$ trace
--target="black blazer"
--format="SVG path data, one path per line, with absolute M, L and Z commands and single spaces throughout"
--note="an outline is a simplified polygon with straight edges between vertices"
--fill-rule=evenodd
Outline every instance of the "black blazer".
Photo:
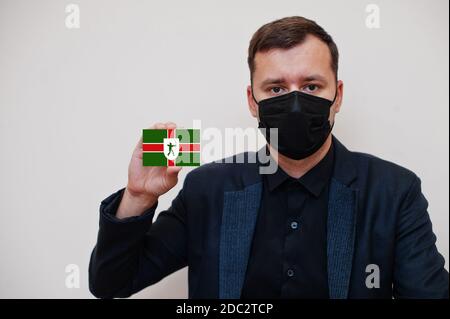
M 126 297 L 160 280 L 178 269 L 188 266 L 189 298 L 239 298 L 244 280 L 257 215 L 261 199 L 262 181 L 258 163 L 210 163 L 193 170 L 186 176 L 183 187 L 168 210 L 162 211 L 152 225 L 156 205 L 140 216 L 119 220 L 114 216 L 123 193 L 123 189 L 106 198 L 100 205 L 100 225 L 97 244 L 92 253 L 89 268 L 90 291 L 98 298 Z M 350 152 L 333 136 L 335 159 L 332 179 L 330 183 L 327 232 L 328 279 L 330 298 L 448 298 L 449 273 L 444 269 L 444 259 L 438 252 L 435 245 L 436 240 L 427 210 L 428 203 L 421 191 L 420 180 L 414 173 L 397 165 L 367 154 Z M 369 275 L 373 275 L 373 266 L 379 269 L 379 289 L 365 285 Z

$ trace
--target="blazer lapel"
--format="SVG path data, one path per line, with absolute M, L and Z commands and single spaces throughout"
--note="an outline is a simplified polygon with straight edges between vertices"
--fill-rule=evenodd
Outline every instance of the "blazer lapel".
M 355 191 L 347 187 L 334 179 L 331 179 L 328 209 L 327 238 L 328 279 L 329 287 L 329 294 L 331 299 L 343 299 L 347 298 L 351 272 L 354 248 L 355 234 L 355 199 L 356 201 Z
M 260 203 L 262 186 L 261 182 L 249 186 L 239 191 L 230 191 L 224 193 L 224 199 L 220 238 L 219 257 L 219 298 L 224 299 L 235 299 L 240 298 L 242 286 L 243 286 L 252 240 Z
M 348 293 L 350 281 L 354 251 L 356 231 L 356 224 L 357 198 L 358 190 L 352 187 L 352 182 L 356 177 L 356 166 L 350 153 L 333 135 L 333 141 L 335 148 L 335 165 L 333 175 L 330 184 L 328 210 L 327 235 L 327 252 L 329 295 L 331 299 L 344 299 L 348 297 Z

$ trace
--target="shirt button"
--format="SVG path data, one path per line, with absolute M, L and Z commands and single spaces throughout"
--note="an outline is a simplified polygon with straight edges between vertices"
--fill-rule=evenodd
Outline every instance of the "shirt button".
M 294 230 L 298 228 L 298 222 L 293 221 L 292 223 L 291 221 L 291 225 L 290 225 L 293 230 L 294 228 Z
M 289 277 L 293 277 L 294 275 L 294 271 L 291 269 L 289 269 L 287 270 L 287 274 Z

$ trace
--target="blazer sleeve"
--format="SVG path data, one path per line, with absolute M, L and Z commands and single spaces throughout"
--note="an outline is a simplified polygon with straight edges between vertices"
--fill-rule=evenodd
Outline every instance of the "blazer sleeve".
M 179 192 L 169 209 L 160 213 L 154 223 L 152 223 L 158 202 L 140 216 L 119 219 L 115 217 L 116 212 L 124 191 L 122 188 L 101 202 L 99 228 L 97 242 L 92 252 L 89 265 L 89 288 L 92 294 L 98 298 L 120 298 L 127 297 L 159 281 L 166 276 L 186 266 L 187 262 L 187 241 L 186 218 L 183 190 Z
M 436 237 L 432 229 L 432 225 L 429 215 L 427 211 L 428 203 L 421 190 L 421 183 L 419 177 L 415 176 L 402 203 L 397 225 L 393 286 L 395 298 L 449 298 L 449 275 L 444 266 L 445 262 L 443 257 L 438 251 L 436 247 Z

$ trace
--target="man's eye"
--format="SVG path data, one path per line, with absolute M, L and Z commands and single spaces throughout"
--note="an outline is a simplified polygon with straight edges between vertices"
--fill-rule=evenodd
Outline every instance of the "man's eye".
M 306 91 L 311 92 L 315 92 L 318 88 L 318 86 L 314 84 L 309 84 L 311 85 L 307 85 L 305 88 Z
M 271 93 L 276 94 L 278 94 L 282 92 L 282 88 L 280 87 L 274 87 L 270 89 Z

